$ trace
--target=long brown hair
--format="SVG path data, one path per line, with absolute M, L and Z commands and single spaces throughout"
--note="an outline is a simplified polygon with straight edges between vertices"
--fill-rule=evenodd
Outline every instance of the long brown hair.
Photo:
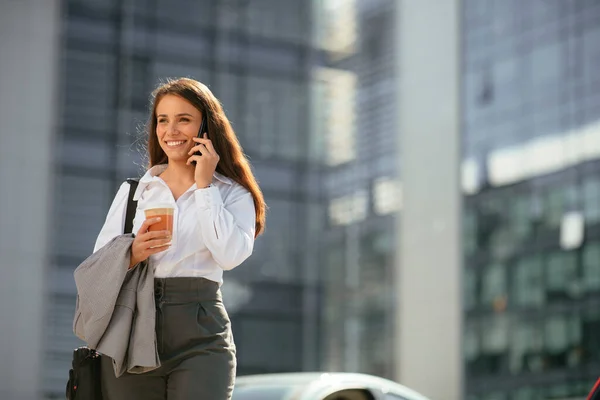
M 152 94 L 151 110 L 147 126 L 148 142 L 149 167 L 167 163 L 168 159 L 160 145 L 156 133 L 157 121 L 156 108 L 159 101 L 167 94 L 176 95 L 186 100 L 199 110 L 207 120 L 209 136 L 220 158 L 216 168 L 217 172 L 231 179 L 246 188 L 252 195 L 256 212 L 255 237 L 262 233 L 265 225 L 266 205 L 262 192 L 253 174 L 248 160 L 245 155 L 232 127 L 224 112 L 221 103 L 205 85 L 195 80 L 187 78 L 181 78 L 174 80 L 169 80 L 155 89 Z

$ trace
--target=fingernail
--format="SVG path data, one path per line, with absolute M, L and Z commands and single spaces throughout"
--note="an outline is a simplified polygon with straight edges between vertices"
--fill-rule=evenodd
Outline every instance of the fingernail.
M 157 222 L 161 221 L 161 217 L 156 217 L 155 220 Z

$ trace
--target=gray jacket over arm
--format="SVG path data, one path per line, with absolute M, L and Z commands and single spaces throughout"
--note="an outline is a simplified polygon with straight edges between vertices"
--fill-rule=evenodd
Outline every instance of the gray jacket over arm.
M 88 347 L 112 358 L 116 377 L 121 376 L 124 372 L 135 373 L 142 373 L 158 368 L 160 364 L 156 342 L 155 325 L 154 281 L 153 270 L 144 262 L 129 270 L 130 254 L 133 237 L 129 233 L 118 236 L 94 253 L 79 265 L 74 273 L 77 290 L 77 300 L 73 328 L 76 335 L 87 343 Z

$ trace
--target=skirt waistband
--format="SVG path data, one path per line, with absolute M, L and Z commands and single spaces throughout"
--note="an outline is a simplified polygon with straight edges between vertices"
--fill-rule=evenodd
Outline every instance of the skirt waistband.
M 174 278 L 154 278 L 154 291 L 156 300 L 164 302 L 179 302 L 202 301 L 222 301 L 222 297 L 219 284 L 206 278 L 192 277 L 178 277 Z

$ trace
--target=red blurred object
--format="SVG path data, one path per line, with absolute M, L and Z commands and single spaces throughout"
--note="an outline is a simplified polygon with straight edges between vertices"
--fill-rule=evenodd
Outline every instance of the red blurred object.
M 589 394 L 587 398 L 587 400 L 600 400 L 600 379 L 598 379 Z

